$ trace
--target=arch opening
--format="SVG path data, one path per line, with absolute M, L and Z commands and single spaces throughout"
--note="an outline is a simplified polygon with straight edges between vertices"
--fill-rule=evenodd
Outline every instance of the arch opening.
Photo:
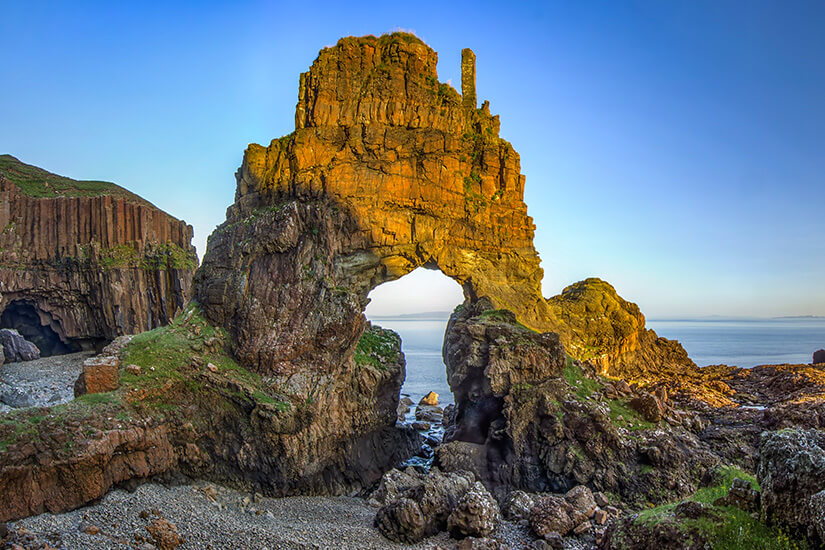
M 448 320 L 455 307 L 464 302 L 464 291 L 458 283 L 434 267 L 426 266 L 416 269 L 400 278 L 377 286 L 368 294 L 369 301 L 364 313 L 372 324 L 395 331 L 401 338 L 402 348 L 406 361 L 405 377 L 400 391 L 399 422 L 411 424 L 424 436 L 426 442 L 417 456 L 406 463 L 409 465 L 428 466 L 432 461 L 434 447 L 441 443 L 444 433 L 443 412 L 456 403 L 447 380 L 447 372 L 442 355 L 442 348 Z M 438 406 L 419 406 L 421 399 L 431 391 L 438 394 Z M 403 405 L 405 397 L 408 408 Z
M 33 343 L 40 351 L 41 357 L 47 357 L 81 351 L 81 346 L 69 341 L 64 341 L 60 334 L 62 330 L 59 322 L 46 312 L 41 310 L 31 303 L 23 301 L 13 301 L 5 308 L 0 316 L 0 328 L 17 330 L 25 339 Z

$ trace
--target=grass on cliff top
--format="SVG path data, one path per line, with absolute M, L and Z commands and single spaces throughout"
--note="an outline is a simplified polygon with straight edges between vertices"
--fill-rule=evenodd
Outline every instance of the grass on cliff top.
M 142 368 L 141 375 L 134 375 L 122 370 L 120 374 L 121 390 L 127 392 L 133 389 L 160 392 L 148 402 L 163 409 L 175 404 L 166 402 L 162 389 L 170 383 L 182 383 L 189 391 L 198 392 L 204 389 L 203 381 L 197 376 L 202 368 L 192 367 L 192 358 L 197 355 L 202 358 L 204 367 L 210 363 L 218 368 L 217 374 L 233 379 L 256 389 L 252 395 L 255 400 L 273 405 L 280 409 L 287 409 L 290 403 L 280 396 L 270 395 L 259 375 L 242 367 L 222 349 L 229 338 L 224 330 L 213 327 L 201 314 L 200 306 L 193 302 L 168 325 L 135 336 L 125 349 L 122 358 L 123 367 L 134 364 Z M 207 351 L 206 343 L 210 340 L 216 340 L 218 351 Z
M 727 466 L 720 469 L 720 479 L 715 485 L 700 489 L 687 500 L 711 506 L 711 511 L 717 514 L 720 519 L 715 520 L 710 517 L 701 517 L 697 519 L 675 518 L 673 511 L 679 502 L 670 503 L 648 509 L 638 514 L 634 521 L 638 524 L 655 525 L 668 521 L 678 521 L 679 529 L 686 533 L 697 532 L 711 544 L 714 550 L 804 550 L 808 548 L 807 543 L 789 537 L 779 529 L 768 526 L 748 513 L 734 506 L 714 506 L 713 501 L 727 494 L 735 478 L 739 478 L 749 482 L 752 488 L 758 490 L 759 486 L 757 480 L 750 474 L 732 466 Z
M 399 335 L 393 331 L 374 325 L 367 328 L 358 341 L 354 355 L 354 359 L 357 365 L 362 366 L 370 366 L 382 370 L 386 370 L 386 364 L 397 361 L 401 346 L 401 339 Z
M 135 194 L 113 183 L 100 181 L 88 181 L 76 180 L 51 173 L 38 167 L 26 164 L 8 154 L 2 154 L 0 158 L 0 173 L 17 186 L 24 195 L 39 198 L 74 197 L 92 197 L 108 195 L 126 199 L 131 202 L 152 206 L 149 202 Z

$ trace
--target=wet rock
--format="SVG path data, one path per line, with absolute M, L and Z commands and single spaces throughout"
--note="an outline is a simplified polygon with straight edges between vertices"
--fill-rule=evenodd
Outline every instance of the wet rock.
M 427 422 L 419 422 L 417 421 L 412 423 L 412 427 L 417 430 L 422 431 L 427 431 L 431 429 L 431 424 Z
M 437 406 L 424 406 L 420 405 L 416 408 L 415 415 L 416 420 L 437 423 L 442 423 L 443 409 Z
M 21 361 L 30 361 L 40 358 L 40 350 L 32 343 L 27 340 L 15 329 L 0 329 L 0 344 L 2 348 L 5 362 L 10 363 Z
M 820 349 L 813 353 L 812 363 L 815 364 L 825 364 L 825 349 Z
M 420 406 L 426 406 L 435 407 L 439 405 L 438 397 L 439 397 L 437 393 L 431 391 L 421 399 L 418 404 Z
M 481 482 L 476 482 L 463 496 L 448 517 L 447 527 L 454 539 L 468 536 L 477 537 L 486 537 L 492 534 L 498 527 L 501 522 L 501 516 L 498 504 Z

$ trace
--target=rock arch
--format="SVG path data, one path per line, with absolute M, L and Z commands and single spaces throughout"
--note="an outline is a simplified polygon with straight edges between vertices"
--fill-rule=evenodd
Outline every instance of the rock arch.
M 209 318 L 232 331 L 235 353 L 244 364 L 264 373 L 285 374 L 310 364 L 322 370 L 348 353 L 363 329 L 363 311 L 369 290 L 421 267 L 436 268 L 459 283 L 470 300 L 486 295 L 495 306 L 513 310 L 523 322 L 535 328 L 551 327 L 554 318 L 540 292 L 542 272 L 532 241 L 535 227 L 523 200 L 524 182 L 517 154 L 509 143 L 499 137 L 499 118 L 490 114 L 488 102 L 476 109 L 474 90 L 474 56 L 464 53 L 464 86 L 473 90 L 464 100 L 451 86 L 437 82 L 437 54 L 414 36 L 396 32 L 390 36 L 341 39 L 336 46 L 322 50 L 309 72 L 301 75 L 295 132 L 266 146 L 250 145 L 238 172 L 236 202 L 229 208 L 227 220 L 212 236 L 197 279 L 197 296 Z

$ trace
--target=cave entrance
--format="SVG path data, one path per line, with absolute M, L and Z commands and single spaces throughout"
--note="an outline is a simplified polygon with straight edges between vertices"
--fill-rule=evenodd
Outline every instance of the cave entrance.
M 419 268 L 399 279 L 382 284 L 371 291 L 365 314 L 373 324 L 395 331 L 401 336 L 403 350 L 406 360 L 406 375 L 401 391 L 401 398 L 408 397 L 412 402 L 409 412 L 404 417 L 405 422 L 417 422 L 416 427 L 429 439 L 440 441 L 443 434 L 441 419 L 436 410 L 418 406 L 421 399 L 431 391 L 438 394 L 438 406 L 443 409 L 455 402 L 447 381 L 446 369 L 442 356 L 442 347 L 448 320 L 454 308 L 465 300 L 461 286 L 438 270 Z M 429 454 L 425 448 L 425 455 Z
M 27 340 L 36 345 L 40 351 L 41 357 L 46 357 L 80 351 L 71 344 L 64 342 L 59 333 L 60 329 L 59 322 L 52 318 L 50 314 L 41 310 L 31 303 L 20 301 L 14 301 L 9 304 L 0 315 L 0 328 L 15 329 Z

